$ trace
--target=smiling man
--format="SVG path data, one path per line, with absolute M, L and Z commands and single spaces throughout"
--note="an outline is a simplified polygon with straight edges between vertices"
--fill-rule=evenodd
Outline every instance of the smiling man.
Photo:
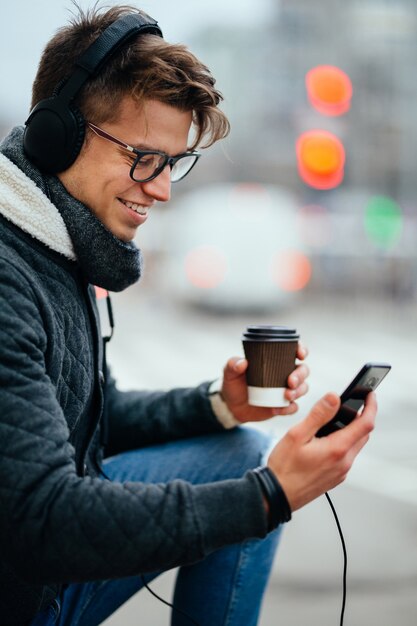
M 178 109 L 157 100 L 147 100 L 141 104 L 126 95 L 118 106 L 118 119 L 106 122 L 105 130 L 89 122 L 90 136 L 83 151 L 71 167 L 58 175 L 68 192 L 85 204 L 104 225 L 118 238 L 124 241 L 130 241 L 134 238 L 137 228 L 146 222 L 150 208 L 157 202 L 167 202 L 170 198 L 171 181 L 177 182 L 189 172 L 199 157 L 196 151 L 187 151 L 188 141 L 192 120 L 192 111 Z M 119 138 L 129 138 L 129 143 Z
M 282 524 L 290 520 L 292 512 L 342 481 L 373 427 L 375 400 L 371 394 L 361 417 L 341 432 L 319 440 L 314 433 L 335 414 L 340 400 L 329 393 L 274 448 L 264 464 L 270 441 L 258 431 L 239 425 L 297 411 L 296 399 L 307 392 L 308 369 L 302 362 L 288 378 L 287 409 L 271 409 L 249 406 L 245 373 L 247 361 L 231 356 L 218 381 L 170 391 L 119 391 L 107 367 L 93 285 L 117 292 L 139 281 L 142 255 L 132 239 L 151 217 L 154 204 L 170 200 L 171 185 L 186 176 L 198 161 L 197 147 L 207 147 L 227 134 L 230 126 L 218 106 L 221 98 L 210 72 L 183 46 L 166 43 L 155 20 L 132 7 L 118 7 L 81 13 L 55 35 L 44 50 L 33 88 L 33 108 L 25 126 L 13 129 L 0 147 L 0 622 L 2 626 L 93 626 L 100 623 L 159 573 L 178 566 L 172 624 L 255 626 Z M 307 352 L 299 345 L 298 358 L 303 360 Z

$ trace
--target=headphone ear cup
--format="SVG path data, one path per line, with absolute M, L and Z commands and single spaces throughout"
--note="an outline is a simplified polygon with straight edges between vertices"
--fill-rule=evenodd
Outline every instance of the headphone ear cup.
M 27 121 L 23 139 L 24 149 L 29 159 L 44 173 L 52 174 L 64 171 L 75 161 L 82 147 L 85 135 L 85 121 L 81 112 L 77 109 L 60 100 L 59 96 L 54 96 L 38 103 L 32 111 Z

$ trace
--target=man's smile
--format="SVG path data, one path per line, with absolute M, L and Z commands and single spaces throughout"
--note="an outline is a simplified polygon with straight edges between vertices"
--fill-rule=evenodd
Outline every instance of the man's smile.
M 131 209 L 140 215 L 144 216 L 147 215 L 148 211 L 149 211 L 150 205 L 143 205 L 119 198 L 117 199 L 124 204 L 127 208 Z

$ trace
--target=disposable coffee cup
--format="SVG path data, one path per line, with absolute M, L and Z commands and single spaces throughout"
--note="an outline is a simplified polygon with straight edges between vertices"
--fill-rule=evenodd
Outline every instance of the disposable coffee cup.
M 266 407 L 286 407 L 291 403 L 284 397 L 284 393 L 288 386 L 288 377 L 295 368 L 299 335 L 295 329 L 285 326 L 262 325 L 248 326 L 242 337 L 243 346 L 248 365 L 246 376 L 248 388 L 248 401 L 250 405 Z

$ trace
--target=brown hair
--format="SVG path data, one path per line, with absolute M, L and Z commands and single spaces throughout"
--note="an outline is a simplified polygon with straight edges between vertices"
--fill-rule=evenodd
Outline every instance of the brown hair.
M 215 81 L 208 68 L 203 64 L 183 45 L 169 43 L 156 35 L 143 34 L 132 40 L 108 62 L 98 75 L 87 82 L 74 101 L 86 119 L 98 124 L 117 118 L 119 104 L 124 96 L 129 95 L 139 103 L 147 99 L 157 100 L 185 111 L 192 111 L 195 133 L 192 149 L 205 139 L 204 148 L 227 135 L 230 129 L 228 120 L 218 106 L 223 97 L 215 87 Z M 32 108 L 41 100 L 52 96 L 54 91 L 74 70 L 75 62 L 95 39 L 114 21 L 125 14 L 143 12 L 131 6 L 115 6 L 104 12 L 95 7 L 85 12 L 77 4 L 78 15 L 74 16 L 69 25 L 60 29 L 46 46 L 40 61 L 32 92 Z

